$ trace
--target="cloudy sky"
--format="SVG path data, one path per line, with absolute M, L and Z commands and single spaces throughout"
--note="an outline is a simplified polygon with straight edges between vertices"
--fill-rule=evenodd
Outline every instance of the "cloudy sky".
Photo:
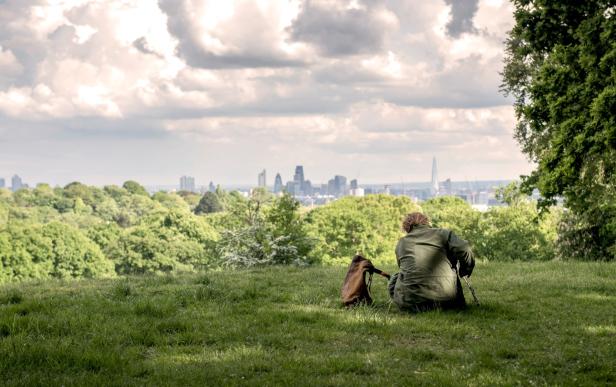
M 182 174 L 194 175 L 198 183 L 256 183 L 259 170 L 266 168 L 270 185 L 276 172 L 290 180 L 295 165 L 303 163 L 307 177 L 319 183 L 339 173 L 366 183 L 429 181 L 432 156 L 437 156 L 440 179 L 469 180 L 517 178 L 532 168 L 511 137 L 515 121 L 510 101 L 498 93 L 505 35 L 512 26 L 512 9 L 508 1 L 492 0 L 239 1 L 223 0 L 0 0 L 0 178 L 17 173 L 30 183 L 43 181 L 58 185 L 77 180 L 92 184 L 111 184 L 134 178 L 146 184 L 176 184 Z

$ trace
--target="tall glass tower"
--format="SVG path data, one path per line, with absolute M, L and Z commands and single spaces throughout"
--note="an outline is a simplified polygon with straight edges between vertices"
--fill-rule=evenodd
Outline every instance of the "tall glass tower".
M 278 173 L 277 173 L 275 178 L 274 189 L 274 193 L 277 193 L 282 192 L 283 188 L 281 175 Z
M 260 187 L 265 188 L 267 183 L 266 182 L 266 171 L 264 168 L 258 175 L 258 187 Z
M 436 159 L 437 158 L 433 157 L 432 168 L 431 180 L 430 191 L 432 196 L 437 196 L 439 192 L 439 187 L 437 171 L 437 164 Z
M 303 166 L 300 165 L 296 166 L 293 182 L 294 181 L 296 189 L 299 190 L 299 194 L 301 194 L 304 190 L 304 173 Z

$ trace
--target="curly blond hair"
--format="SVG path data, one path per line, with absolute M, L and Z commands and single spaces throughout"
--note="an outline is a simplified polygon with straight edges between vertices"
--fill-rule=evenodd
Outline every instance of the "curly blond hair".
M 416 225 L 429 225 L 430 223 L 429 218 L 425 215 L 419 212 L 414 212 L 406 215 L 402 222 L 402 230 L 408 233 L 412 231 L 413 227 Z

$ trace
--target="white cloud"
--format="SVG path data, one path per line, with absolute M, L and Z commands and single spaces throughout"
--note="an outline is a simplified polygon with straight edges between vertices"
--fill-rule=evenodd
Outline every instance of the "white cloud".
M 395 176 L 405 161 L 430 159 L 432 154 L 465 155 L 489 177 L 500 177 L 497 169 L 480 166 L 496 161 L 507 178 L 526 171 L 527 166 L 511 137 L 514 120 L 509 101 L 498 93 L 505 35 L 513 23 L 511 6 L 507 1 L 479 0 L 472 8 L 455 10 L 445 2 L 405 1 L 218 1 L 180 0 L 38 1 L 10 0 L 0 3 L 0 120 L 4 125 L 0 147 L 23 146 L 33 139 L 45 138 L 60 149 L 68 147 L 67 137 L 79 143 L 71 152 L 87 149 L 97 136 L 108 136 L 110 143 L 126 138 L 148 138 L 161 144 L 135 150 L 143 158 L 152 157 L 151 149 L 166 149 L 162 141 L 205 150 L 203 155 L 188 159 L 181 145 L 169 148 L 169 160 L 174 170 L 189 169 L 178 163 L 193 160 L 232 166 L 229 179 L 244 179 L 241 161 L 249 168 L 256 162 L 274 167 L 302 162 L 324 175 L 328 167 L 342 173 L 355 165 L 365 165 L 364 177 Z M 6 132 L 28 127 L 17 137 L 6 137 Z M 258 155 L 259 149 L 271 150 Z M 232 159 L 242 153 L 241 160 Z
M 21 65 L 11 50 L 5 49 L 0 45 L 0 74 L 2 74 L 0 77 L 6 77 L 17 76 L 21 73 L 23 69 Z

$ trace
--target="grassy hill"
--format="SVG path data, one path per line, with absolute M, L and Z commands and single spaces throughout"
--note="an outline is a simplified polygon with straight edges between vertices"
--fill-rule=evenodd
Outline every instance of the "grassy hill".
M 395 384 L 484 385 L 541 384 L 600 385 L 616 383 L 616 263 L 494 263 L 479 265 L 473 279 L 483 306 L 460 312 L 430 312 L 418 315 L 401 313 L 388 303 L 385 280 L 375 277 L 373 287 L 376 305 L 348 310 L 340 307 L 338 297 L 345 268 L 318 267 L 302 268 L 283 267 L 175 276 L 134 277 L 111 280 L 52 281 L 0 285 L 0 380 L 7 385 L 390 385 Z

